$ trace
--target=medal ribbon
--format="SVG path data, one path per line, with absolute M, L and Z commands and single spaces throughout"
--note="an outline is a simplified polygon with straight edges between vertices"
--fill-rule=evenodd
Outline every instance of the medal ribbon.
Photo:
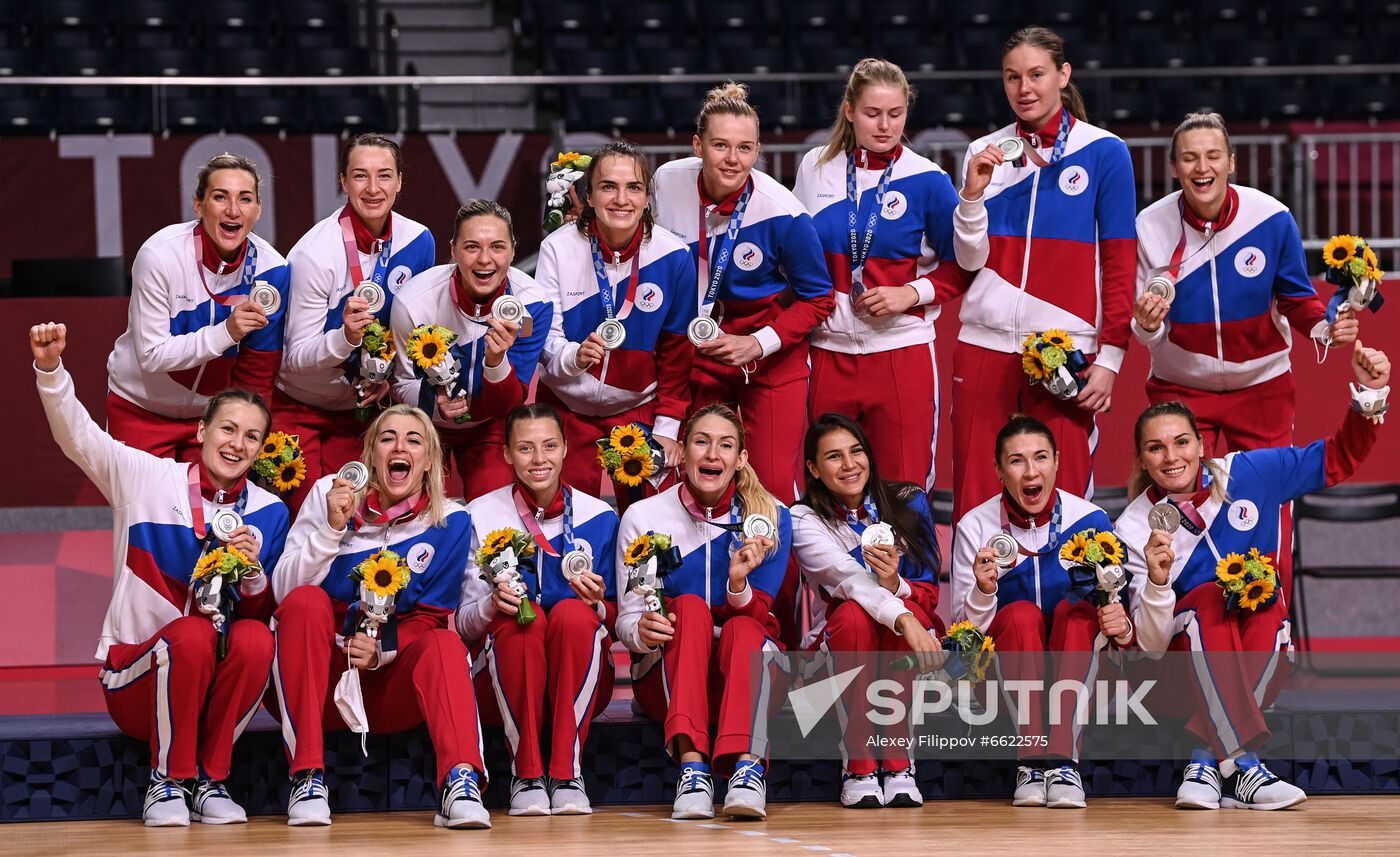
M 204 243 L 201 234 L 201 224 L 195 224 L 193 235 L 194 251 L 197 270 L 202 285 L 210 299 L 219 304 L 232 307 L 249 300 L 248 294 L 215 294 L 209 289 L 205 276 Z M 250 289 L 255 279 L 257 253 L 256 247 L 251 240 L 245 240 L 245 250 L 241 284 Z
M 614 290 L 608 276 L 597 236 L 593 234 L 590 239 L 595 275 L 605 314 L 608 319 L 626 320 L 632 310 L 640 277 L 640 248 L 633 257 L 627 288 L 619 311 L 615 311 L 614 306 L 615 299 Z
M 895 162 L 892 158 L 882 173 L 874 197 L 874 205 L 867 220 L 862 243 L 857 247 L 857 230 L 859 203 L 856 179 L 856 152 L 850 152 L 847 157 L 846 185 L 847 199 L 850 204 L 848 215 L 848 230 L 850 262 L 853 285 L 858 278 L 863 281 L 863 269 L 870 250 L 878 221 Z
M 396 522 L 400 519 L 416 517 L 425 508 L 429 501 L 429 496 L 426 490 L 421 490 L 417 496 L 404 499 L 386 511 L 378 512 L 370 508 L 368 495 L 353 514 L 351 524 L 354 530 L 360 531 L 366 523 L 376 526 Z M 379 500 L 376 493 L 375 499 Z
M 879 523 L 880 519 L 872 495 L 867 492 L 863 502 L 863 507 L 869 524 Z M 861 523 L 855 510 L 847 508 L 845 512 L 848 523 L 857 536 L 862 535 L 868 524 Z
M 517 511 L 523 524 L 534 540 L 539 549 L 548 555 L 559 559 L 561 555 L 544 534 L 540 522 L 543 509 L 538 507 L 536 512 L 529 511 L 531 504 L 518 484 L 513 487 L 512 493 Z M 567 550 L 572 551 L 575 547 L 572 522 L 572 493 L 567 485 L 561 485 L 564 498 L 563 523 L 563 535 Z
M 201 556 L 210 550 L 214 537 L 211 527 L 204 521 L 203 508 L 203 498 L 200 491 L 200 463 L 192 463 L 187 472 L 187 480 L 192 521 L 192 526 L 196 539 L 202 545 Z M 246 506 L 249 493 L 247 482 L 233 506 L 233 511 L 241 516 Z
M 1042 557 L 1048 555 L 1054 551 L 1058 540 L 1062 511 L 1062 500 L 1057 492 L 1056 501 L 1049 524 L 1048 540 L 1044 550 L 1037 552 L 1030 551 L 1019 542 L 1012 533 L 1009 517 L 1006 509 L 1005 500 L 999 505 L 1001 530 L 1008 535 L 1016 542 L 1019 554 L 1023 556 L 1034 557 Z
M 345 246 L 347 265 L 354 288 L 366 280 L 360 261 L 358 248 L 350 218 L 350 210 L 342 211 L 339 220 L 339 224 Z M 371 279 L 377 285 L 384 289 L 391 252 L 391 233 L 378 241 L 380 249 L 374 272 Z
M 1035 144 L 1037 135 L 1022 135 L 1030 137 L 1031 145 L 1025 146 L 1025 153 L 1038 168 L 1045 168 L 1056 164 L 1063 159 L 1070 129 L 1071 116 L 1068 110 L 1062 107 L 1061 114 L 1061 122 L 1052 151 L 1051 159 L 1047 162 L 1040 154 Z
M 706 517 L 691 494 L 687 485 L 683 483 L 680 487 L 679 493 L 683 505 L 695 520 L 710 524 L 730 533 L 736 545 L 741 545 L 743 540 L 743 524 L 742 511 L 737 490 L 731 500 L 730 516 L 733 520 L 729 523 Z
M 701 200 L 699 208 L 698 249 L 699 258 L 698 275 L 700 284 L 706 283 L 706 272 L 709 271 L 709 281 L 700 303 L 699 314 L 705 317 L 709 317 L 721 283 L 730 261 L 734 243 L 737 238 L 753 187 L 753 181 L 750 177 L 734 209 L 723 237 L 716 248 L 714 269 L 709 269 L 710 240 L 707 225 L 707 208 Z

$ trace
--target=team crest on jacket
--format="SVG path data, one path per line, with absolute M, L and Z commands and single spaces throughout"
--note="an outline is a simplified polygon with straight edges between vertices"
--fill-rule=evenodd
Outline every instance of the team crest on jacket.
M 1239 250 L 1235 256 L 1234 263 L 1237 273 L 1243 277 L 1254 278 L 1263 272 L 1267 261 L 1265 254 L 1260 248 L 1253 246 L 1247 246 Z
M 408 266 L 400 265 L 394 267 L 389 273 L 387 280 L 388 287 L 393 294 L 397 295 L 402 286 L 414 275 L 412 270 Z
M 427 569 L 435 553 L 435 548 L 429 543 L 417 543 L 409 549 L 406 559 L 407 564 L 413 574 L 421 574 Z
M 734 263 L 743 270 L 748 271 L 756 270 L 763 262 L 763 252 L 758 246 L 751 242 L 742 242 L 736 248 L 734 254 Z
M 646 282 L 639 285 L 635 304 L 638 309 L 645 312 L 654 312 L 660 308 L 664 300 L 664 293 L 660 286 L 655 283 Z
M 1241 499 L 1232 504 L 1228 512 L 1228 520 L 1231 526 L 1238 531 L 1247 532 L 1255 528 L 1259 521 L 1259 512 L 1257 507 L 1251 500 Z
M 1070 196 L 1078 196 L 1087 190 L 1089 185 L 1089 174 L 1085 168 L 1078 165 L 1065 168 L 1059 178 L 1058 185 L 1061 192 Z
M 882 218 L 889 220 L 895 220 L 901 217 L 907 208 L 907 199 L 900 191 L 887 191 L 880 213 Z

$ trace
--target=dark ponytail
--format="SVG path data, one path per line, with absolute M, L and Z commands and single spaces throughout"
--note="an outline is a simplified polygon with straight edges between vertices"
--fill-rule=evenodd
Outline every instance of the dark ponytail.
M 1037 26 L 1031 26 L 1015 31 L 1005 44 L 1003 50 L 1003 58 L 1014 49 L 1021 46 L 1030 46 L 1044 50 L 1049 54 L 1056 69 L 1060 69 L 1067 63 L 1063 38 L 1048 28 Z M 1060 92 L 1062 104 L 1078 121 L 1088 122 L 1087 114 L 1083 97 L 1072 79 Z

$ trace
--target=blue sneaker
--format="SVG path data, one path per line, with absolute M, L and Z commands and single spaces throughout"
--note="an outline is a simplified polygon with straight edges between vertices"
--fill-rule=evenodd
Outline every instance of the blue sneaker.
M 763 777 L 764 771 L 763 765 L 755 760 L 738 761 L 734 774 L 730 778 L 722 811 L 733 818 L 766 819 L 766 784 Z
M 1205 809 L 1212 810 L 1220 808 L 1222 793 L 1222 781 L 1218 763 L 1211 751 L 1198 749 L 1192 753 L 1191 760 L 1186 766 L 1183 775 L 1183 780 L 1178 790 L 1175 807 L 1185 809 Z
M 1220 805 L 1227 808 L 1262 810 L 1276 810 L 1293 806 L 1306 800 L 1306 794 L 1299 788 L 1282 780 L 1271 772 L 1254 753 L 1247 753 L 1233 760 L 1235 769 L 1226 779 Z
M 319 768 L 298 773 L 295 777 L 289 799 L 287 822 L 289 826 L 325 826 L 331 824 L 331 814 L 322 772 Z
M 482 802 L 477 772 L 459 767 L 451 770 L 444 783 L 440 809 L 433 820 L 435 826 L 453 829 L 476 828 L 491 828 L 489 815 Z
M 715 815 L 713 799 L 713 783 L 708 765 L 697 763 L 682 763 L 680 776 L 677 783 L 672 815 L 672 819 L 712 819 Z

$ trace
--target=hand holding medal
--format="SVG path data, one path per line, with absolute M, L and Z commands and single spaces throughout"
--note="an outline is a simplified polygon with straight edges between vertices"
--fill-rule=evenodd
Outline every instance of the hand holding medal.
M 731 557 L 729 569 L 729 592 L 738 594 L 746 587 L 749 574 L 764 560 L 768 551 L 776 546 L 778 534 L 776 525 L 770 518 L 761 514 L 750 514 L 744 519 L 743 526 L 744 541 Z

